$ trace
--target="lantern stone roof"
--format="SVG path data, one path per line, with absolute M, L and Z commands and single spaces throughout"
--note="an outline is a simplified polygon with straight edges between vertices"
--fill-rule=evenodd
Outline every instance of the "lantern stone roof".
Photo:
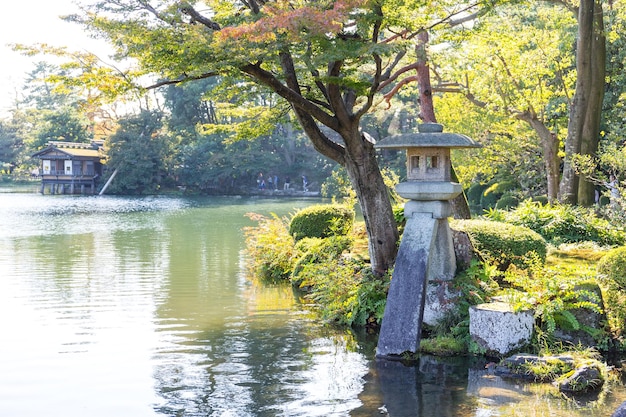
M 378 142 L 375 147 L 381 149 L 396 149 L 419 148 L 476 148 L 482 146 L 465 135 L 453 133 L 443 133 L 443 125 L 434 123 L 425 123 L 418 126 L 418 133 L 408 133 L 389 136 Z

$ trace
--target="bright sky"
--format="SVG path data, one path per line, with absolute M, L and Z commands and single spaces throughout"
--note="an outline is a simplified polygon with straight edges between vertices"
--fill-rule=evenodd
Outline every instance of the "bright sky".
M 90 38 L 84 33 L 79 25 L 62 21 L 59 16 L 70 14 L 79 11 L 75 3 L 87 4 L 94 0 L 5 0 L 2 4 L 2 10 L 0 14 L 0 117 L 6 115 L 7 110 L 12 107 L 15 102 L 16 96 L 20 91 L 26 74 L 34 68 L 34 63 L 45 60 L 44 56 L 30 58 L 24 57 L 13 51 L 10 45 L 15 43 L 31 45 L 38 43 L 44 43 L 58 47 L 65 46 L 72 50 L 85 50 L 106 55 L 106 49 L 103 43 Z

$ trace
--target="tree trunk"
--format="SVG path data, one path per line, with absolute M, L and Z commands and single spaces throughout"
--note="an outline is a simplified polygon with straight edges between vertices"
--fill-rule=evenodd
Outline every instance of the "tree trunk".
M 352 119 L 352 126 L 340 129 L 339 133 L 345 144 L 345 148 L 338 147 L 334 142 L 328 141 L 311 116 L 294 106 L 294 111 L 302 128 L 313 144 L 317 151 L 340 164 L 345 168 L 352 185 L 356 193 L 364 219 L 368 238 L 368 246 L 372 271 L 381 276 L 394 264 L 397 251 L 397 245 L 399 234 L 392 208 L 388 190 L 379 168 L 373 143 L 369 142 L 359 131 L 358 121 Z
M 372 271 L 380 275 L 384 274 L 395 261 L 399 235 L 392 209 L 388 191 L 379 168 L 374 147 L 359 131 L 359 118 L 352 115 L 351 108 L 345 104 L 351 100 L 345 99 L 338 85 L 329 84 L 327 89 L 329 100 L 335 108 L 335 117 L 330 116 L 325 112 L 320 113 L 315 117 L 306 109 L 311 110 L 303 101 L 292 58 L 290 54 L 283 52 L 281 56 L 281 63 L 288 91 L 284 89 L 282 85 L 273 75 L 257 66 L 249 65 L 245 71 L 273 89 L 290 103 L 300 125 L 318 152 L 340 164 L 345 168 L 355 191 L 363 214 L 368 236 L 368 246 Z M 325 120 L 324 125 L 339 135 L 343 140 L 343 144 L 331 140 L 321 130 L 316 121 Z M 341 68 L 340 62 L 330 66 L 329 75 L 335 75 Z
M 560 165 L 560 157 L 558 156 L 559 142 L 555 134 L 550 131 L 541 120 L 539 120 L 534 112 L 526 112 L 522 115 L 518 116 L 519 119 L 524 121 L 529 124 L 540 138 L 543 155 L 544 166 L 547 182 L 547 195 L 549 202 L 557 201 L 559 189 Z
M 436 117 L 434 111 L 434 105 L 432 95 L 432 89 L 430 77 L 430 71 L 428 63 L 426 47 L 429 40 L 428 33 L 427 31 L 421 31 L 417 37 L 416 51 L 417 61 L 416 60 L 417 68 L 416 68 L 418 83 L 419 97 L 420 119 L 425 122 L 429 122 L 436 123 Z
M 578 12 L 578 31 L 576 57 L 577 78 L 575 95 L 571 104 L 567 136 L 565 144 L 565 156 L 563 172 L 560 187 L 559 201 L 571 204 L 588 203 L 589 195 L 593 198 L 593 189 L 588 185 L 579 185 L 580 181 L 574 170 L 572 163 L 573 156 L 578 153 L 590 154 L 597 149 L 601 105 L 603 97 L 606 55 L 603 28 L 603 14 L 600 0 L 581 0 Z M 578 195 L 582 189 L 584 195 Z
M 429 40 L 428 31 L 421 31 L 417 36 L 418 41 L 416 46 L 418 87 L 419 91 L 420 119 L 424 122 L 438 123 L 435 116 L 429 67 L 427 57 L 426 46 Z M 463 191 L 459 195 L 450 201 L 454 218 L 459 219 L 471 219 L 471 213 L 467 199 Z M 453 166 L 451 168 L 451 177 L 453 181 L 458 182 L 458 178 Z
M 581 140 L 580 153 L 582 154 L 595 156 L 598 149 L 603 99 L 604 99 L 606 68 L 606 41 L 604 31 L 603 15 L 601 1 L 597 0 L 594 3 L 593 24 L 590 56 L 591 54 L 591 78 L 589 84 L 590 88 L 587 112 L 586 111 Z M 578 205 L 591 206 L 595 203 L 595 186 L 591 182 L 581 179 L 578 188 Z
M 346 139 L 346 143 L 361 143 L 356 150 L 349 146 L 345 161 L 344 167 L 356 192 L 365 222 L 368 235 L 368 246 L 372 270 L 378 274 L 384 273 L 394 264 L 397 251 L 397 244 L 399 235 L 388 193 L 387 187 L 380 172 L 373 144 L 367 141 L 356 131 L 358 138 Z

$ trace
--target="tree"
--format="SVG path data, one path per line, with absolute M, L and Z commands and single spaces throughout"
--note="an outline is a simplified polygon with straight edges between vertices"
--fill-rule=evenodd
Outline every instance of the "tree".
M 353 0 L 319 1 L 205 1 L 206 8 L 196 1 L 161 1 L 118 0 L 98 2 L 95 13 L 74 17 L 110 40 L 122 56 L 137 59 L 144 73 L 156 74 L 162 78 L 154 87 L 220 75 L 239 91 L 251 81 L 276 94 L 289 104 L 299 123 L 317 151 L 345 167 L 358 198 L 366 224 L 372 268 L 380 274 L 394 262 L 398 233 L 386 188 L 379 170 L 373 144 L 360 128 L 360 121 L 372 108 L 378 95 L 385 89 L 391 89 L 401 71 L 401 63 L 419 30 L 430 22 L 449 19 L 460 13 L 471 13 L 484 5 L 480 2 L 470 5 L 441 1 L 426 8 L 421 2 Z M 338 139 L 331 138 L 320 126 L 335 133 Z
M 153 193 L 158 190 L 166 179 L 168 174 L 167 157 L 169 153 L 169 139 L 162 130 L 161 114 L 154 112 L 143 111 L 138 115 L 128 117 L 119 121 L 119 130 L 105 142 L 108 159 L 107 164 L 111 171 L 117 170 L 118 174 L 108 190 L 113 193 L 128 194 L 136 194 Z
M 84 142 L 88 142 L 93 138 L 89 121 L 75 108 L 71 106 L 64 106 L 57 109 L 51 110 L 35 110 L 30 114 L 36 118 L 36 123 L 35 134 L 30 145 L 34 149 L 41 149 L 50 141 Z
M 15 168 L 20 165 L 24 150 L 25 147 L 23 138 L 18 126 L 16 125 L 15 120 L 11 119 L 12 120 L 0 120 L 0 171 L 5 171 L 10 174 L 12 173 Z
M 559 200 L 567 203 L 589 205 L 593 204 L 594 198 L 594 184 L 584 180 L 580 181 L 571 160 L 576 154 L 587 155 L 593 155 L 597 152 L 600 135 L 600 123 L 602 115 L 602 104 L 604 95 L 606 66 L 606 39 L 604 31 L 604 17 L 601 0 L 581 0 L 577 10 L 578 22 L 578 32 L 576 48 L 576 91 L 570 107 L 568 133 L 565 143 L 565 156 L 563 172 L 560 187 Z
M 203 12 L 194 7 L 195 2 L 161 2 L 161 8 L 145 1 L 104 1 L 97 8 L 105 13 L 86 15 L 83 22 L 99 31 L 113 41 L 122 54 L 138 59 L 146 73 L 152 73 L 164 78 L 160 85 L 221 75 L 227 80 L 230 75 L 234 87 L 243 81 L 251 80 L 283 98 L 290 105 L 302 127 L 319 152 L 346 167 L 358 194 L 368 230 L 372 268 L 381 273 L 391 265 L 395 257 L 398 234 L 391 208 L 377 164 L 373 145 L 359 129 L 360 119 L 370 108 L 382 80 L 389 76 L 383 72 L 383 58 L 392 54 L 394 49 L 382 42 L 383 10 L 380 4 L 353 0 L 330 2 L 262 2 L 254 0 L 244 2 L 208 1 L 209 9 Z M 320 128 L 321 123 L 340 135 L 341 142 L 332 141 Z
M 89 142 L 93 137 L 92 123 L 83 112 L 82 100 L 72 89 L 66 88 L 62 89 L 51 79 L 64 74 L 63 70 L 57 66 L 51 65 L 40 61 L 28 75 L 23 91 L 22 98 L 18 105 L 22 107 L 20 119 L 21 123 L 28 123 L 28 128 L 23 127 L 28 133 L 26 140 L 31 151 L 42 149 L 50 141 Z
M 572 88 L 572 58 L 571 48 L 576 21 L 562 6 L 531 1 L 518 4 L 505 5 L 476 21 L 471 35 L 461 34 L 451 39 L 453 50 L 449 48 L 437 57 L 437 71 L 438 82 L 433 89 L 440 92 L 461 92 L 469 102 L 485 111 L 490 131 L 502 131 L 505 124 L 510 125 L 503 129 L 511 133 L 521 129 L 514 126 L 516 121 L 521 121 L 533 130 L 539 141 L 542 155 L 545 189 L 549 200 L 555 201 L 558 197 L 560 176 L 559 133 L 565 131 L 567 102 Z

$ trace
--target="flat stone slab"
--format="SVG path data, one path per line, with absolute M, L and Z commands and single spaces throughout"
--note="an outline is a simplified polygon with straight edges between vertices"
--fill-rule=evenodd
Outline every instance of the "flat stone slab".
M 532 337 L 534 318 L 532 311 L 515 312 L 511 304 L 503 302 L 493 302 L 470 307 L 470 338 L 490 355 L 497 356 L 503 356 L 528 344 Z

